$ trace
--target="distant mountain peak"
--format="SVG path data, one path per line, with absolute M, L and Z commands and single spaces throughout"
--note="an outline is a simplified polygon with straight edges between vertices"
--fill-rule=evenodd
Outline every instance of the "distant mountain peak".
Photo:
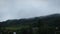
M 52 14 L 52 16 L 60 16 L 60 14 Z
M 52 15 L 48 15 L 47 17 L 60 17 L 60 14 L 50 14 Z

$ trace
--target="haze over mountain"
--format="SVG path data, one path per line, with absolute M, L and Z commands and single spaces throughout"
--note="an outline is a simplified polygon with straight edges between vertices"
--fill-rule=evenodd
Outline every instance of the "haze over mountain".
M 48 25 L 53 26 L 58 26 L 59 25 L 60 27 L 60 14 L 53 14 L 51 15 L 39 17 L 30 18 L 26 19 L 21 19 L 9 20 L 2 22 L 0 22 L 0 26 L 18 26 L 16 25 L 20 26 L 18 25 L 23 25 L 26 24 L 24 25 L 28 24 L 32 24 L 36 23 L 37 24 L 40 19 L 43 23 L 48 23 Z
M 60 0 L 0 0 L 0 21 L 4 21 L 10 19 L 14 19 L 27 18 L 39 16 L 42 16 L 51 14 L 60 13 Z

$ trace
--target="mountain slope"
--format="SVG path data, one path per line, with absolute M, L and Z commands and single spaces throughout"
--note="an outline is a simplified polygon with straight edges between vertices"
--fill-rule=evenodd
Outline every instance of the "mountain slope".
M 44 23 L 48 22 L 48 25 L 51 25 L 49 26 L 54 25 L 60 25 L 60 14 L 53 14 L 51 15 L 39 17 L 37 17 L 26 19 L 20 19 L 16 20 L 18 19 L 14 20 L 8 20 L 0 23 L 1 25 L 0 26 L 14 26 L 27 24 L 32 24 L 36 23 L 37 25 L 38 21 L 38 20 L 42 20 Z

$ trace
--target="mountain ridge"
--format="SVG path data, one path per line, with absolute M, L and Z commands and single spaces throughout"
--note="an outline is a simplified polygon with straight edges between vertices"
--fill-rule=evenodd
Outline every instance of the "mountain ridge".
M 26 19 L 21 19 L 9 20 L 1 22 L 0 21 L 0 26 L 8 26 L 17 25 L 24 24 L 29 23 L 27 24 L 32 23 L 37 23 L 39 19 L 40 20 L 45 21 L 50 21 L 54 22 L 55 19 L 59 20 L 60 18 L 60 14 L 53 14 L 51 15 L 39 17 L 30 18 Z

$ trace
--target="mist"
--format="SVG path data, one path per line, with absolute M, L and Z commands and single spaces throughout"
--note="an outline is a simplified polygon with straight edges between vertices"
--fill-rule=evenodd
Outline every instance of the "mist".
M 60 9 L 59 11 L 60 7 L 60 3 L 59 5 L 60 1 L 59 3 L 60 0 L 0 0 L 0 21 L 4 21 L 10 19 L 16 19 L 27 18 L 39 16 L 43 16 L 51 14 L 60 13 Z

